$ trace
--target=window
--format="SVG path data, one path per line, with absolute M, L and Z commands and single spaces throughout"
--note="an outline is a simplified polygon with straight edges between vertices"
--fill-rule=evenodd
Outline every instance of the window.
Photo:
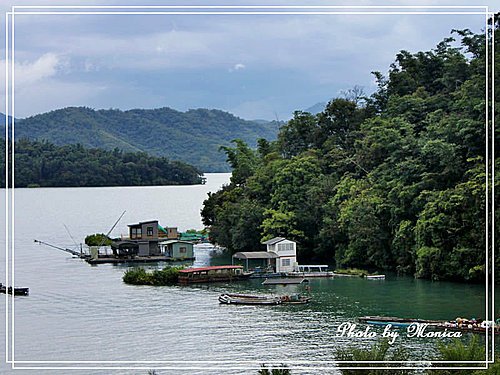
M 137 228 L 136 231 L 136 238 L 142 238 L 142 228 Z
M 290 266 L 290 259 L 282 259 L 282 263 L 281 265 L 285 267 Z
M 147 227 L 147 236 L 153 236 L 153 227 Z
M 187 248 L 185 247 L 180 247 L 179 249 L 179 253 L 187 253 Z
M 130 237 L 132 238 L 136 238 L 137 234 L 137 229 L 135 228 L 131 228 L 131 232 Z
M 293 251 L 294 248 L 293 243 L 286 243 L 282 244 L 278 244 L 278 251 Z

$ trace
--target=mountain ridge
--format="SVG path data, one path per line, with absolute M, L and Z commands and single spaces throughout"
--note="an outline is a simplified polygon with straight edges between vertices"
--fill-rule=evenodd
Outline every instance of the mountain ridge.
M 16 139 L 47 140 L 57 145 L 80 144 L 85 147 L 106 149 L 110 150 L 116 148 L 126 152 L 145 152 L 151 155 L 166 157 L 172 160 L 179 160 L 193 165 L 205 172 L 225 172 L 230 170 L 224 153 L 219 151 L 220 147 L 229 145 L 233 139 L 239 138 L 255 147 L 258 138 L 275 139 L 281 122 L 271 121 L 266 123 L 244 120 L 222 110 L 199 108 L 181 112 L 168 107 L 152 109 L 132 109 L 128 110 L 108 109 L 94 109 L 87 107 L 66 107 L 48 112 L 16 120 Z

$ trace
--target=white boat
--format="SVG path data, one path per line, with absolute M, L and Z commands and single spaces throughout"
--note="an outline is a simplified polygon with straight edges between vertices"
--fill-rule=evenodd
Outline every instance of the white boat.
M 385 275 L 367 275 L 366 277 L 367 279 L 378 280 L 383 280 L 385 279 Z
M 328 265 L 298 265 L 295 271 L 287 273 L 287 277 L 303 277 L 307 278 L 314 277 L 330 277 L 335 276 L 333 272 L 328 270 Z

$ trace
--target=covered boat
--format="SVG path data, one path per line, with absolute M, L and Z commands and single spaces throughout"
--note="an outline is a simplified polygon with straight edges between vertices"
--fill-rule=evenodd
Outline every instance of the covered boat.
M 304 304 L 310 301 L 310 297 L 301 296 L 297 294 L 293 295 L 275 296 L 259 296 L 255 295 L 233 294 L 223 294 L 218 297 L 220 303 L 224 304 L 247 305 L 269 305 L 292 304 Z
M 328 269 L 328 265 L 298 265 L 294 271 L 287 273 L 287 276 L 292 277 L 330 277 L 334 276 L 334 273 Z
M 178 281 L 182 284 L 197 283 L 219 282 L 226 281 L 233 281 L 247 278 L 252 274 L 243 272 L 243 267 L 231 265 L 232 266 L 213 266 L 194 268 L 187 268 L 179 271 Z

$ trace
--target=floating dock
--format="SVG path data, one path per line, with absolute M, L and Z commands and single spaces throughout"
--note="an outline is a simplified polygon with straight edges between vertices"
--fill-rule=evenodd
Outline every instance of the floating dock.
M 274 278 L 263 280 L 265 281 L 261 284 L 264 285 L 285 285 L 296 284 L 300 284 L 304 282 L 308 282 L 308 280 L 303 278 L 302 279 L 298 278 L 294 277 L 296 278 Z
M 85 258 L 85 261 L 92 265 L 103 264 L 110 264 L 133 263 L 142 263 L 165 262 L 173 262 L 192 261 L 196 258 L 176 258 L 161 256 L 152 256 L 144 257 L 136 256 L 128 258 L 120 257 L 99 257 L 95 259 L 89 258 Z

